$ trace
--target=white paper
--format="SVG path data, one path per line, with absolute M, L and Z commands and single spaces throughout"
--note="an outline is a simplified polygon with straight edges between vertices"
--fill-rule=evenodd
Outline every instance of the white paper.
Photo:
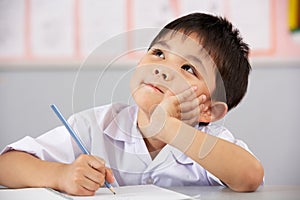
M 254 50 L 265 51 L 271 49 L 271 14 L 270 16 L 271 8 L 271 2 L 268 0 L 253 0 L 249 1 L 231 0 L 229 7 L 230 9 L 229 14 L 229 18 L 232 23 L 240 30 L 241 34 L 245 41 L 249 44 L 251 49 Z
M 26 200 L 24 199 L 33 200 L 38 200 L 36 199 L 45 200 L 64 200 L 68 199 L 71 200 L 71 198 L 69 198 L 63 194 L 56 192 L 52 191 L 54 190 L 43 188 L 26 188 L 24 189 L 1 189 L 0 192 L 0 199 L 3 200 Z
M 76 200 L 77 199 L 82 200 L 80 199 L 97 200 L 105 200 L 109 199 L 114 200 L 169 200 L 167 199 L 173 200 L 177 200 L 188 199 L 191 197 L 173 191 L 158 187 L 154 185 L 139 185 L 135 186 L 126 186 L 115 188 L 114 188 L 116 192 L 116 195 L 112 194 L 107 188 L 101 188 L 97 191 L 95 196 L 87 197 L 71 197 Z
M 30 39 L 32 48 L 32 52 L 33 56 L 38 57 L 53 57 L 51 56 L 60 57 L 69 57 L 74 56 L 75 33 L 74 26 L 74 21 L 75 17 L 74 10 L 74 1 L 70 0 L 31 0 L 30 3 L 30 27 L 31 35 Z
M 126 22 L 127 18 L 126 13 L 126 1 L 122 0 L 103 1 L 95 0 L 85 0 L 80 2 L 80 12 L 81 25 L 80 33 L 81 39 L 81 46 L 82 54 L 85 56 L 89 55 L 93 50 L 108 40 L 111 40 L 115 36 L 125 31 L 126 31 Z M 124 48 L 124 45 L 128 45 L 125 40 L 124 43 L 121 43 L 117 46 L 112 47 L 112 49 L 106 49 L 107 54 L 117 48 Z
M 179 14 L 179 6 L 178 1 L 162 0 L 158 0 L 144 1 L 136 0 L 134 1 L 133 2 L 133 8 L 132 21 L 133 29 L 142 28 L 162 28 L 168 22 L 176 18 Z
M 181 11 L 182 15 L 191 14 L 189 13 L 196 12 L 200 12 L 209 13 L 211 14 L 223 16 L 225 13 L 225 1 L 223 0 L 181 0 Z
M 25 47 L 25 40 L 24 36 L 25 26 L 25 21 L 24 17 L 25 13 L 25 5 L 23 0 L 1 0 L 0 3 L 0 57 L 18 57 L 23 56 Z

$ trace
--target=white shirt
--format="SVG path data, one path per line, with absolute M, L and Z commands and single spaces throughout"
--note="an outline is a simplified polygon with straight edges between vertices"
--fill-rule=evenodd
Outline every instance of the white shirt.
M 108 167 L 112 168 L 115 179 L 114 186 L 149 184 L 153 184 L 164 187 L 177 186 L 185 186 L 192 185 L 196 186 L 207 185 L 223 185 L 221 181 L 210 173 L 197 163 L 175 148 L 167 144 L 152 161 L 142 136 L 137 127 L 137 106 L 132 106 L 121 104 L 110 104 L 81 112 L 70 117 L 68 121 L 72 127 L 79 135 L 86 147 L 92 154 L 104 159 Z M 70 136 L 65 127 L 61 126 L 54 129 L 36 138 L 27 136 L 20 140 L 7 146 L 2 152 L 3 153 L 12 149 L 27 152 L 39 158 L 44 160 L 68 163 L 72 162 L 82 153 L 80 149 Z M 230 132 L 222 126 L 216 125 L 210 125 L 198 128 L 209 134 L 216 136 L 234 143 L 244 148 L 250 152 L 246 144 L 240 140 L 236 140 Z

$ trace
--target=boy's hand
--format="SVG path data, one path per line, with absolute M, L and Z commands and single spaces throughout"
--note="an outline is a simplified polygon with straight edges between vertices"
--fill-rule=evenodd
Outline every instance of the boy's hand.
M 145 137 L 159 137 L 159 134 L 163 128 L 166 120 L 170 117 L 176 118 L 192 126 L 197 125 L 200 114 L 200 110 L 204 108 L 204 104 L 203 104 L 206 99 L 206 95 L 198 95 L 194 92 L 198 89 L 194 86 L 176 95 L 172 94 L 171 92 L 167 92 L 164 99 L 160 104 L 156 106 L 152 113 L 149 121 L 143 123 L 139 123 L 139 127 L 143 132 Z
M 106 180 L 111 184 L 114 180 L 111 170 L 105 167 L 105 161 L 95 156 L 88 155 L 82 154 L 71 164 L 66 164 L 63 166 L 62 175 L 59 182 L 59 188 L 63 191 L 69 194 L 74 195 L 94 195 L 98 188 L 104 185 L 104 181 Z
M 205 95 L 198 96 L 195 92 L 197 89 L 196 85 L 176 95 L 173 94 L 169 91 L 167 91 L 164 100 L 157 106 L 163 109 L 166 113 L 166 117 L 173 117 L 178 119 L 192 126 L 195 126 L 198 122 L 198 121 L 200 114 L 200 110 L 204 108 L 204 104 L 203 104 L 206 99 Z

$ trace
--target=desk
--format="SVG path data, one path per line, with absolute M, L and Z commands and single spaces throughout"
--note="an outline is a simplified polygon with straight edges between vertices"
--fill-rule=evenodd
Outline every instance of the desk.
M 166 189 L 171 190 L 194 197 L 198 200 L 259 200 L 300 200 L 300 185 L 298 186 L 261 186 L 256 192 L 246 193 L 233 192 L 233 191 L 227 188 L 215 186 L 201 186 L 179 187 L 171 187 Z M 0 198 L 1 200 L 30 199 L 56 199 L 54 200 L 63 199 L 70 199 L 68 198 L 62 198 L 61 196 L 54 193 L 50 196 L 51 193 L 47 193 L 48 198 L 45 197 L 45 190 L 38 189 L 34 189 L 25 196 L 18 196 L 19 194 L 17 193 L 9 198 L 4 198 L 8 196 L 5 196 L 1 191 L 3 189 L 0 189 Z M 83 197 L 77 198 L 82 200 L 89 199 L 99 199 L 95 197 Z M 151 194 L 150 196 L 146 196 L 151 199 Z M 26 193 L 19 193 L 24 195 Z M 161 198 L 156 198 L 157 200 Z M 71 199 L 76 198 L 72 197 Z
M 233 192 L 233 191 L 227 188 L 216 186 L 206 186 L 198 187 L 194 186 L 186 187 L 172 187 L 166 189 L 168 189 L 185 194 L 191 196 L 201 195 L 195 199 L 206 200 L 238 200 L 236 199 L 243 200 L 281 200 L 300 200 L 300 186 L 272 186 L 268 185 L 266 186 L 260 186 L 256 192 L 246 193 Z

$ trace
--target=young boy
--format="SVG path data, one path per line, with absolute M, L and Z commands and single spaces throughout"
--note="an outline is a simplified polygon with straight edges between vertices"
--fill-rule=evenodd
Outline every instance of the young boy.
M 27 137 L 6 147 L 0 157 L 0 184 L 11 188 L 32 187 L 50 187 L 74 195 L 93 195 L 97 189 L 104 185 L 104 179 L 116 186 L 144 184 L 154 184 L 160 186 L 217 185 L 225 185 L 235 191 L 255 191 L 262 182 L 264 174 L 263 168 L 259 161 L 255 158 L 243 142 L 234 138 L 232 134 L 223 126 L 210 123 L 223 118 L 227 112 L 238 104 L 246 92 L 249 72 L 251 68 L 248 62 L 248 47 L 242 40 L 237 32 L 227 20 L 206 14 L 195 13 L 180 18 L 166 25 L 152 42 L 148 51 L 143 57 L 136 68 L 130 83 L 132 95 L 137 105 L 112 104 L 91 109 L 74 115 L 69 119 L 69 123 L 79 135 L 92 155 L 84 155 L 64 127 L 58 127 L 35 139 Z

